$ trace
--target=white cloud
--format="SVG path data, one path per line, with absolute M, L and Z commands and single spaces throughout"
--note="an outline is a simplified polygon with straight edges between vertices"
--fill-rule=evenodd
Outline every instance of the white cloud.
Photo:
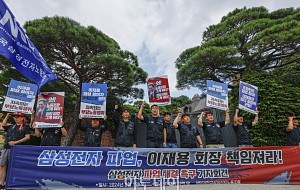
M 192 98 L 197 89 L 183 91 L 179 91 L 175 88 L 176 82 L 176 71 L 174 62 L 181 52 L 188 48 L 196 46 L 201 43 L 203 31 L 210 25 L 217 24 L 221 18 L 236 8 L 259 6 L 264 6 L 271 11 L 281 8 L 294 7 L 299 7 L 300 1 L 296 0 L 271 0 L 267 1 L 255 0 L 246 0 L 242 1 L 238 0 L 166 0 L 163 1 L 157 0 L 74 0 L 6 0 L 6 2 L 21 24 L 26 21 L 44 17 L 57 15 L 62 16 L 67 16 L 77 21 L 84 26 L 90 25 L 94 26 L 118 42 L 122 49 L 128 50 L 137 54 L 142 68 L 147 69 L 151 68 L 151 75 L 161 76 L 167 74 L 169 77 L 171 92 L 173 96 L 184 94 Z

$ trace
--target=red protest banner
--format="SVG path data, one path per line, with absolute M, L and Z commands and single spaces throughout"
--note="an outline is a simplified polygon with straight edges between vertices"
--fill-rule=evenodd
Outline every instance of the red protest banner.
M 62 120 L 63 115 L 64 97 L 64 92 L 41 92 L 38 97 L 37 108 L 36 113 L 35 120 L 38 126 L 39 127 L 43 127 L 47 126 L 48 127 L 53 126 L 50 124 L 59 124 Z
M 149 101 L 150 104 L 166 105 L 170 105 L 171 103 L 170 93 L 168 81 L 168 77 L 166 75 L 161 77 L 148 78 L 147 81 L 147 85 Z

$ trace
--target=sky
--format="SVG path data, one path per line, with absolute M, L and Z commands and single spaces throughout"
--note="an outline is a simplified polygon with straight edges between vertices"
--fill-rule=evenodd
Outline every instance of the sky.
M 4 0 L 17 19 L 19 23 L 23 26 L 26 21 L 42 18 L 46 16 L 50 17 L 55 15 L 68 17 L 78 22 L 83 26 L 94 26 L 116 41 L 123 50 L 127 50 L 134 53 L 137 57 L 141 68 L 148 73 L 148 77 L 155 77 L 168 75 L 171 97 L 177 97 L 181 95 L 185 95 L 191 98 L 196 94 L 201 94 L 200 90 L 196 88 L 181 90 L 176 89 L 176 72 L 175 61 L 184 50 L 200 45 L 202 40 L 202 34 L 208 26 L 219 23 L 222 17 L 237 8 L 264 6 L 271 12 L 278 9 L 293 7 L 300 7 L 300 0 Z M 139 85 L 147 92 L 146 85 Z M 144 100 L 148 99 L 146 92 Z

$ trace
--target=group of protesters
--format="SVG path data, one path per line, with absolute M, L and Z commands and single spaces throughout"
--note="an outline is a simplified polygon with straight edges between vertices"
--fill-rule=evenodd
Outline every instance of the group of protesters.
M 142 103 L 138 113 L 138 119 L 147 125 L 147 148 L 177 148 L 177 142 L 175 132 L 176 128 L 180 135 L 180 148 L 204 148 L 204 144 L 196 125 L 191 123 L 191 119 L 189 114 L 182 114 L 179 107 L 177 116 L 172 123 L 171 118 L 172 114 L 168 112 L 163 114 L 163 117 L 160 116 L 158 105 L 151 105 L 151 115 L 147 116 L 142 114 L 144 108 L 147 103 Z M 59 127 L 49 128 L 37 128 L 34 119 L 35 114 L 33 110 L 31 117 L 30 124 L 27 123 L 29 119 L 24 114 L 19 112 L 13 113 L 8 113 L 2 122 L 0 129 L 6 131 L 6 139 L 1 153 L 0 166 L 0 180 L 2 188 L 4 187 L 6 172 L 11 146 L 18 145 L 24 145 L 30 139 L 31 129 L 33 127 L 37 137 L 41 137 L 41 146 L 60 146 L 61 137 L 67 135 L 67 131 L 64 127 L 62 121 Z M 131 121 L 130 117 L 130 113 L 128 109 L 122 110 L 122 118 L 117 118 L 117 111 L 119 106 L 115 105 L 113 116 L 114 125 L 115 145 L 117 147 L 128 147 L 137 148 L 137 126 L 135 122 Z M 211 111 L 206 113 L 202 112 L 198 120 L 198 125 L 203 129 L 206 143 L 206 148 L 224 148 L 222 129 L 230 123 L 229 110 L 227 108 L 226 113 L 225 121 L 216 122 Z M 106 114 L 104 119 L 96 118 L 91 118 L 91 125 L 87 126 L 81 126 L 82 117 L 79 113 L 80 122 L 78 128 L 85 132 L 85 137 L 84 146 L 91 147 L 101 147 L 101 137 L 103 132 L 108 129 Z M 258 123 L 258 118 L 259 112 L 257 111 L 253 122 L 249 124 L 244 123 L 244 119 L 239 109 L 236 109 L 233 124 L 232 126 L 235 132 L 238 147 L 253 147 L 249 129 Z M 300 131 L 297 127 L 299 118 L 293 116 L 288 118 L 288 125 L 285 131 L 288 146 L 300 146 Z M 14 118 L 15 124 L 8 124 L 8 120 L 11 116 Z M 204 123 L 204 116 L 207 118 Z M 4 116 L 0 113 L 0 118 Z

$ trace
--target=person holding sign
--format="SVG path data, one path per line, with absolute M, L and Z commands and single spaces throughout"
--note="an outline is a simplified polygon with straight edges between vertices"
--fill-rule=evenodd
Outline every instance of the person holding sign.
M 172 123 L 171 122 L 171 113 L 168 112 L 164 114 L 164 130 L 163 128 L 164 138 L 163 147 L 166 148 L 177 148 L 176 144 L 177 142 L 176 140 L 175 129 Z
M 234 129 L 237 141 L 237 145 L 240 147 L 253 147 L 252 143 L 251 136 L 249 129 L 251 128 L 258 123 L 258 111 L 256 111 L 256 113 L 254 121 L 250 124 L 246 124 L 242 123 L 244 122 L 243 116 L 239 111 L 239 109 L 236 109 L 236 114 L 235 112 L 233 128 Z
M 136 148 L 136 144 L 137 140 L 136 133 L 137 135 L 136 128 L 134 122 L 130 121 L 129 118 L 130 116 L 129 111 L 128 109 L 124 109 L 122 112 L 122 117 L 124 118 L 120 120 L 117 116 L 116 113 L 117 108 L 118 110 L 118 105 L 115 105 L 115 109 L 113 114 L 113 118 L 116 129 L 115 128 L 116 133 L 116 137 L 115 144 L 116 147 L 129 147 Z
M 107 120 L 106 122 L 107 116 L 105 115 L 103 124 L 100 124 L 100 118 L 92 118 L 91 125 L 91 126 L 82 127 L 81 124 L 81 122 L 82 118 L 80 114 L 78 116 L 80 120 L 78 127 L 81 131 L 85 132 L 85 139 L 84 146 L 87 147 L 100 147 L 101 143 L 102 132 L 107 130 Z
M 152 115 L 150 116 L 146 116 L 142 115 L 142 111 L 143 109 L 146 105 L 145 101 L 144 103 L 143 102 L 138 113 L 138 117 L 142 122 L 146 123 L 147 127 L 147 148 L 162 148 L 163 138 L 163 125 L 164 119 L 161 117 L 159 117 L 159 107 L 156 105 L 152 105 L 151 108 Z
M 6 139 L 3 148 L 5 148 L 1 151 L 0 164 L 0 181 L 2 188 L 4 188 L 6 175 L 6 169 L 8 164 L 11 147 L 11 146 L 18 145 L 22 145 L 27 141 L 30 139 L 30 131 L 29 126 L 25 121 L 25 116 L 24 114 L 19 112 L 15 112 L 14 114 L 8 113 L 3 121 L 3 123 L 7 123 L 8 118 L 12 116 L 14 117 L 15 123 L 14 125 L 2 126 L 1 125 L 0 130 L 2 130 L 6 132 Z
M 63 127 L 64 123 L 65 122 L 62 122 L 60 123 L 61 127 L 42 128 L 41 129 L 35 128 L 35 131 L 36 137 L 41 137 L 41 141 L 40 146 L 60 146 L 61 144 L 61 139 L 62 135 L 63 137 L 67 136 L 67 132 L 65 128 Z M 35 125 L 37 124 L 33 123 L 33 127 L 37 126 Z M 32 115 L 34 115 L 34 111 L 33 110 Z
M 190 118 L 189 114 L 183 114 L 181 117 L 181 112 L 180 114 L 179 112 L 173 123 L 173 126 L 179 130 L 180 134 L 180 148 L 198 148 L 197 143 L 199 144 L 200 148 L 203 148 L 203 144 L 201 138 L 200 139 L 200 134 L 196 127 L 190 123 Z M 179 123 L 180 119 L 181 118 L 182 118 L 183 122 L 181 123 Z
M 202 112 L 198 120 L 198 125 L 203 128 L 205 137 L 206 139 L 206 147 L 209 148 L 224 148 L 222 132 L 221 133 L 221 128 L 224 127 L 230 123 L 229 111 L 230 111 L 228 107 L 226 110 L 226 116 L 225 121 L 221 122 L 214 122 L 214 117 L 212 112 L 207 113 L 206 116 L 207 122 L 203 122 L 203 117 L 205 114 L 206 113 Z
M 287 119 L 289 123 L 288 122 L 288 127 L 287 127 L 285 132 L 286 134 L 287 146 L 300 146 L 300 128 L 297 127 L 298 123 L 299 117 L 293 116 Z

